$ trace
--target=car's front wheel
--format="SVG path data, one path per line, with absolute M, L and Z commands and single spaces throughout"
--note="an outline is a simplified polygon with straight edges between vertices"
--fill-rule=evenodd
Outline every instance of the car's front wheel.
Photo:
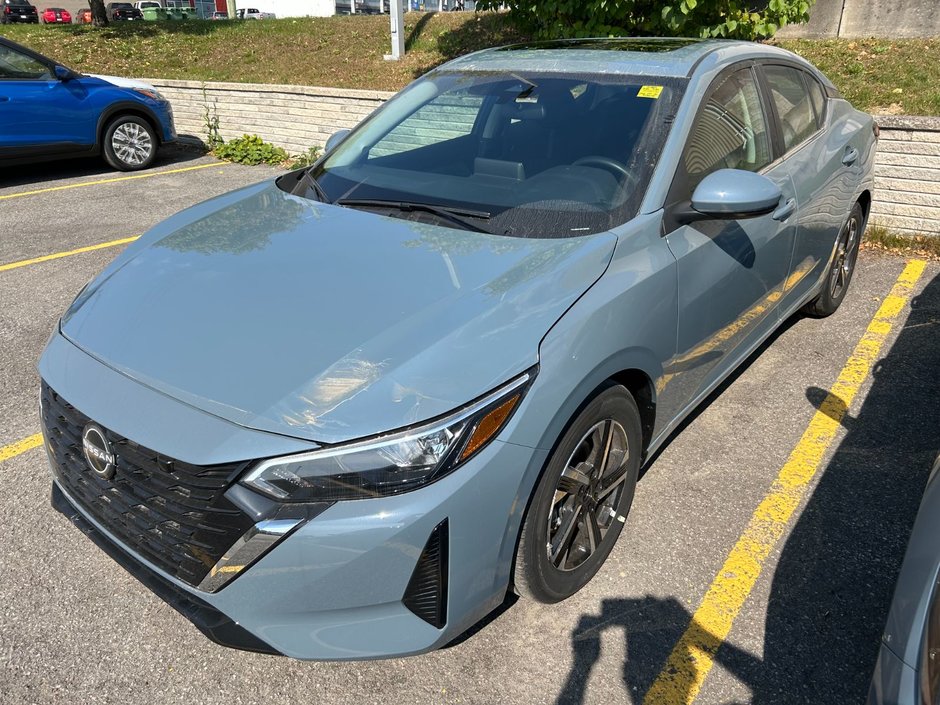
M 545 603 L 558 602 L 576 593 L 595 575 L 613 548 L 632 503 L 640 465 L 642 440 L 640 417 L 634 398 L 624 387 L 611 383 L 588 403 L 567 430 L 551 456 L 536 489 L 522 527 L 514 574 L 515 588 L 519 594 Z
M 864 225 L 864 215 L 860 204 L 856 201 L 846 222 L 839 234 L 833 259 L 823 288 L 816 297 L 806 304 L 804 310 L 809 316 L 822 317 L 830 315 L 836 311 L 845 297 L 855 269 Z
M 147 167 L 155 160 L 158 144 L 158 139 L 153 129 L 147 121 L 135 115 L 122 115 L 112 120 L 105 129 L 103 149 L 104 157 L 108 164 L 118 170 L 127 171 L 139 170 Z

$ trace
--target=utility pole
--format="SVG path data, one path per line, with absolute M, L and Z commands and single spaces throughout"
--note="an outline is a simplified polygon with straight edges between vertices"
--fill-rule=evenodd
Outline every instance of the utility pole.
M 403 0 L 391 0 L 390 5 L 391 47 L 391 53 L 384 56 L 385 60 L 398 60 L 405 54 L 404 27 L 404 21 Z

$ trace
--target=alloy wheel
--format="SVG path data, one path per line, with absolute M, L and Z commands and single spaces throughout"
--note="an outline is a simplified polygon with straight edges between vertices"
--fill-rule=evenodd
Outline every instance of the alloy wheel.
M 835 300 L 841 296 L 848 284 L 854 267 L 856 251 L 859 245 L 859 222 L 853 213 L 847 222 L 839 239 L 835 260 L 830 274 L 829 283 L 830 297 Z
M 133 122 L 126 122 L 119 125 L 114 131 L 111 138 L 111 146 L 118 159 L 129 165 L 136 166 L 144 163 L 151 155 L 153 151 L 153 142 L 149 133 L 141 126 Z
M 627 474 L 629 454 L 627 436 L 622 425 L 613 419 L 606 419 L 594 425 L 582 438 L 569 458 L 556 486 L 548 519 L 548 539 L 546 547 L 550 562 L 560 571 L 573 571 L 583 564 L 597 549 L 618 517 L 617 511 Z

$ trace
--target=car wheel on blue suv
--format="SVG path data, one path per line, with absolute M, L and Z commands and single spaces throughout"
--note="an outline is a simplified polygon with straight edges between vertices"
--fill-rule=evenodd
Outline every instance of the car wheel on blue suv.
M 112 120 L 104 130 L 103 151 L 107 163 L 116 169 L 126 171 L 139 170 L 147 167 L 155 160 L 158 144 L 158 139 L 154 130 L 146 120 L 134 115 L 122 115 Z
M 537 487 L 524 522 L 516 555 L 515 588 L 520 595 L 547 603 L 558 602 L 571 596 L 589 582 L 604 562 L 615 544 L 633 500 L 642 453 L 642 436 L 640 416 L 632 395 L 622 386 L 611 383 L 586 405 L 566 431 L 550 458 Z

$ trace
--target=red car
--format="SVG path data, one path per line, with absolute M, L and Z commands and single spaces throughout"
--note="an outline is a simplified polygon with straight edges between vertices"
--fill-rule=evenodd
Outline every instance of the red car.
M 74 19 L 75 23 L 80 24 L 90 24 L 93 20 L 93 16 L 91 11 L 89 8 L 79 9 Z
M 72 20 L 71 14 L 66 10 L 62 8 L 45 8 L 41 14 L 41 21 L 45 24 L 70 24 Z

